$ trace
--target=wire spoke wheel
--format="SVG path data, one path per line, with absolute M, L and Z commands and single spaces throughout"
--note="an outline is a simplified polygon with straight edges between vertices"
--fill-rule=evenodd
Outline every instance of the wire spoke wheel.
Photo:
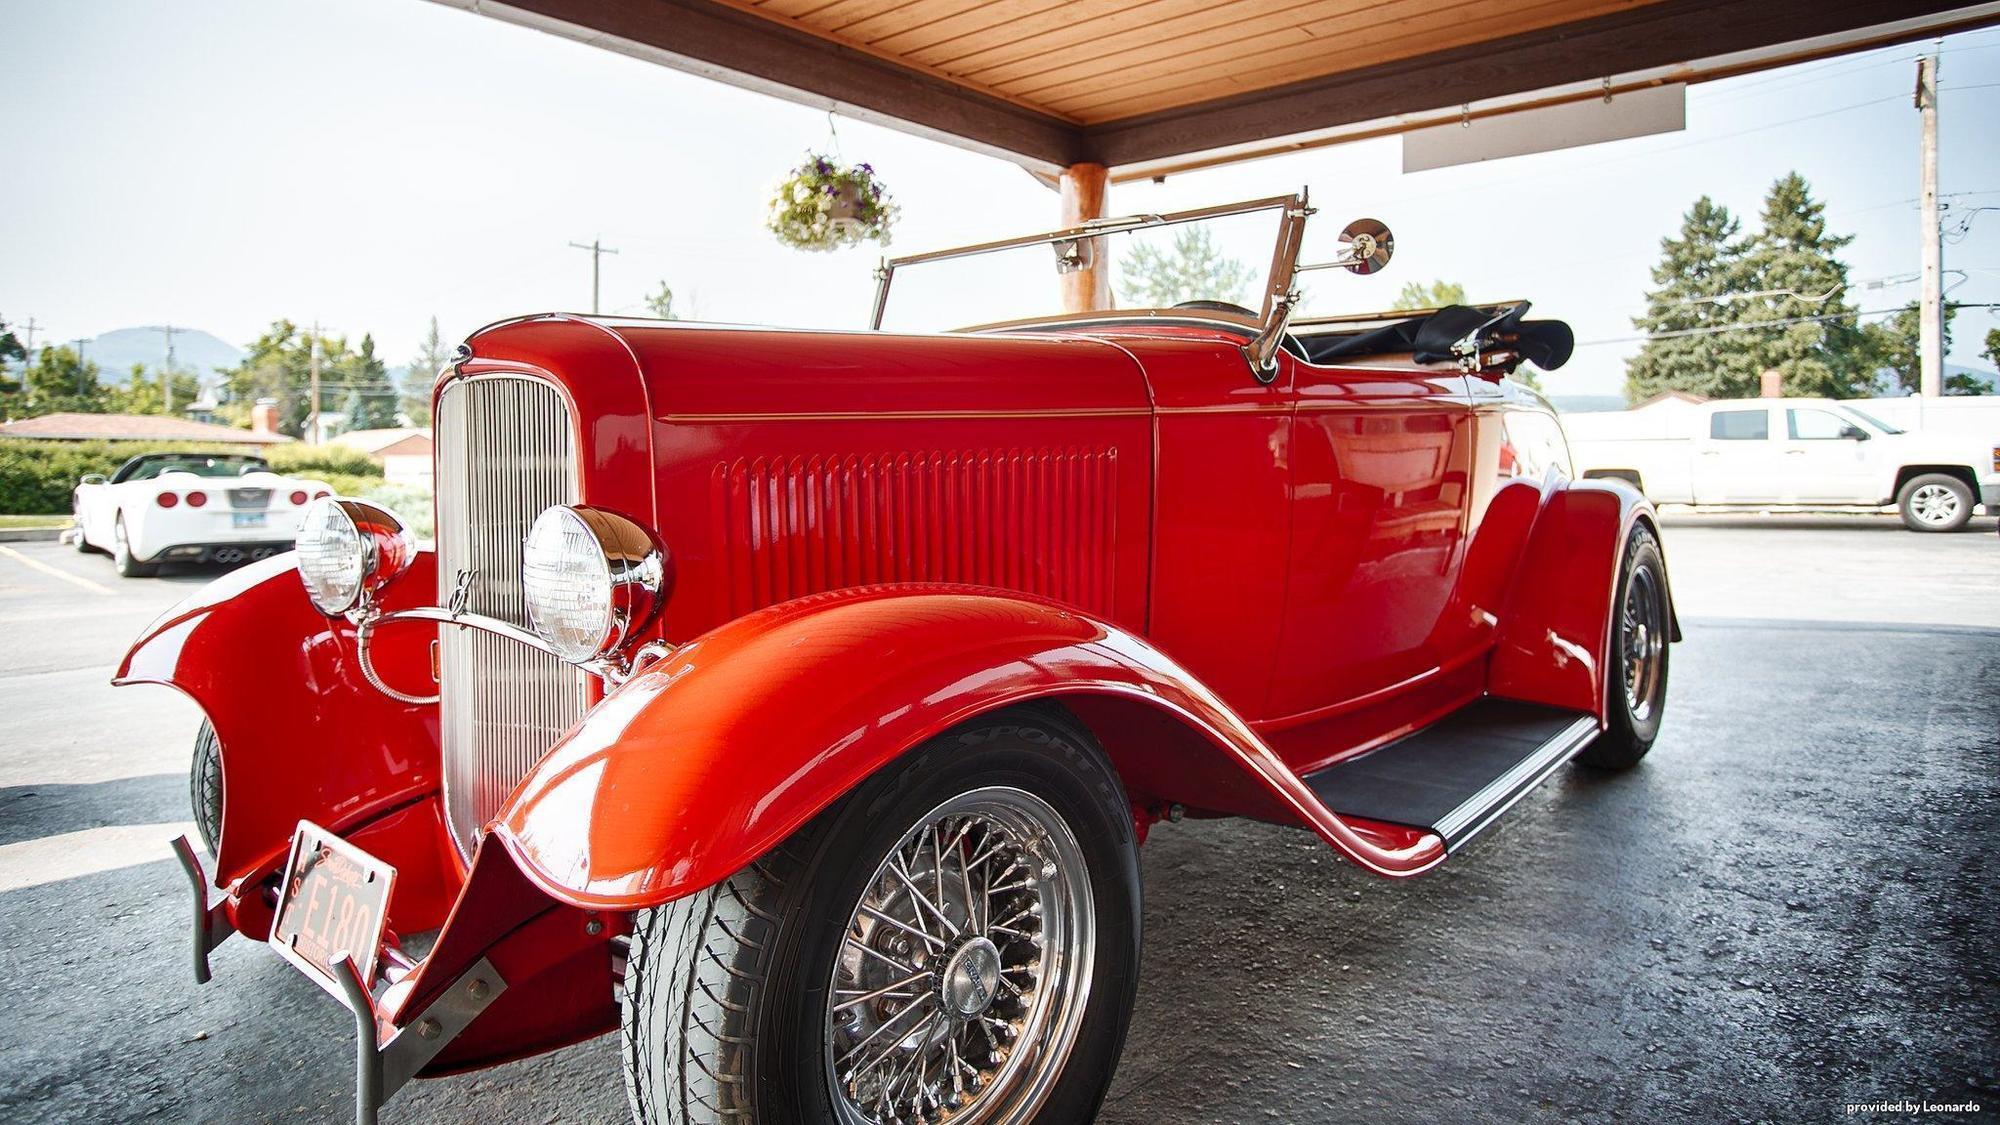
M 884 857 L 850 915 L 832 970 L 825 1030 L 826 1078 L 842 1125 L 930 1122 L 1004 1123 L 1029 1121 L 1056 1081 L 1087 1007 L 1095 945 L 1094 909 L 1083 852 L 1061 816 L 1042 799 L 1019 789 L 992 786 L 959 794 L 920 819 Z

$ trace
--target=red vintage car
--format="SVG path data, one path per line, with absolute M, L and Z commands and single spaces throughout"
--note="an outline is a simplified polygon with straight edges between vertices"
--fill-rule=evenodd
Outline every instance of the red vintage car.
M 1564 437 L 1547 402 L 1505 375 L 1568 358 L 1570 331 L 1512 304 L 1349 317 L 1304 315 L 1298 279 L 1321 266 L 1372 273 L 1393 246 L 1380 224 L 1351 225 L 1331 261 L 1301 261 L 1307 199 L 1290 196 L 1169 215 L 1150 215 L 883 264 L 870 332 L 792 331 L 559 315 L 506 320 L 472 336 L 436 386 L 437 544 L 419 547 L 393 514 L 354 499 L 321 500 L 305 517 L 295 552 L 226 575 L 148 628 L 116 679 L 178 687 L 207 715 L 194 766 L 195 812 L 213 865 L 177 840 L 193 888 L 194 970 L 232 932 L 269 943 L 355 1013 L 360 1118 L 413 1077 L 482 1067 L 618 1030 L 634 1117 L 643 1122 L 1077 1122 L 1093 1115 L 1120 1054 L 1141 953 L 1138 846 L 1161 818 L 1234 816 L 1302 826 L 1363 870 L 1400 879 L 1436 868 L 1564 763 L 1629 768 L 1659 731 L 1675 622 L 1655 517 L 1641 496 L 1616 481 L 1570 481 Z M 1260 224 L 1272 261 L 1257 310 L 1220 301 L 1035 317 L 928 335 L 878 329 L 962 304 L 948 282 L 965 277 L 989 307 L 1055 296 L 1048 272 L 1086 267 L 1190 224 Z

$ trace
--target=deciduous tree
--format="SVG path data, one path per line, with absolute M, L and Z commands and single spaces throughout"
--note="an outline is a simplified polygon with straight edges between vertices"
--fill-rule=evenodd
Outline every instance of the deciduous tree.
M 1467 299 L 1464 287 L 1458 283 L 1439 280 L 1427 284 L 1412 282 L 1405 283 L 1390 309 L 1398 311 L 1437 308 L 1465 304 Z
M 1206 300 L 1243 304 L 1256 271 L 1239 260 L 1220 253 L 1209 230 L 1198 225 L 1180 226 L 1168 250 L 1144 241 L 1132 246 L 1120 263 L 1119 303 L 1129 307 L 1162 308 L 1189 301 Z
M 41 348 L 23 373 L 20 390 L 0 395 L 0 416 L 19 418 L 69 411 L 100 413 L 106 410 L 106 396 L 100 381 L 100 370 L 96 364 L 83 359 L 75 349 L 66 345 Z

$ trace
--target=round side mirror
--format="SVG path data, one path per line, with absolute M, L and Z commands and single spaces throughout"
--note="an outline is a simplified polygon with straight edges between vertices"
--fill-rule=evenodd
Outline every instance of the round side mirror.
M 1363 218 L 1349 223 L 1337 238 L 1343 249 L 1343 267 L 1358 275 L 1367 275 L 1378 272 L 1388 264 L 1394 253 L 1394 237 L 1389 228 L 1378 220 Z

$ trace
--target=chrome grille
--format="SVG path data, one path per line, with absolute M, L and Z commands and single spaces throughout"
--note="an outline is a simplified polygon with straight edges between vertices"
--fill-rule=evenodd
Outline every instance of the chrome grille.
M 533 520 L 550 505 L 578 503 L 577 461 L 568 406 L 559 391 L 543 381 L 522 376 L 478 376 L 451 383 L 441 396 L 435 420 L 439 605 L 449 605 L 462 573 L 473 572 L 464 608 L 526 626 L 527 617 L 520 581 L 523 542 Z M 440 718 L 446 815 L 454 837 L 467 855 L 514 786 L 583 712 L 584 673 L 560 659 L 511 640 L 478 630 L 445 628 L 441 632 Z

